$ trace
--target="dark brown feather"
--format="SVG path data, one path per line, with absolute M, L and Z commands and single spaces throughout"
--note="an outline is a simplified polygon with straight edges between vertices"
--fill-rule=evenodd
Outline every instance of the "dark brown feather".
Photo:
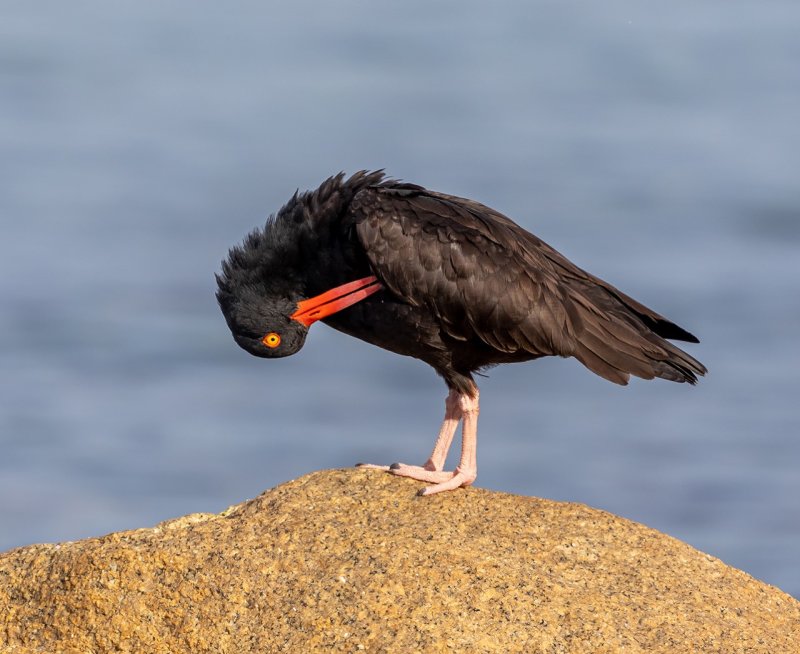
M 350 206 L 350 215 L 372 270 L 392 294 L 413 306 L 425 309 L 440 324 L 443 337 L 466 343 L 482 342 L 486 346 L 480 359 L 472 359 L 470 372 L 484 365 L 551 355 L 574 356 L 596 374 L 624 385 L 631 374 L 647 379 L 656 377 L 693 383 L 707 370 L 701 363 L 663 339 L 670 338 L 697 342 L 694 336 L 600 279 L 578 268 L 554 249 L 501 214 L 472 200 L 431 192 L 408 185 L 385 184 L 359 191 Z

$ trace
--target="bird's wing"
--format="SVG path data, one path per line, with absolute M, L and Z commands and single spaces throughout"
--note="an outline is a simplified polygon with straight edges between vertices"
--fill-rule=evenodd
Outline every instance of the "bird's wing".
M 617 383 L 626 383 L 629 373 L 646 378 L 657 376 L 693 378 L 684 368 L 701 372 L 702 366 L 660 337 L 654 326 L 662 325 L 694 337 L 612 287 L 578 268 L 554 249 L 501 214 L 474 201 L 427 191 L 414 185 L 397 185 L 362 190 L 354 199 L 350 209 L 356 232 L 376 275 L 396 295 L 413 305 L 425 307 L 438 318 L 446 334 L 455 339 L 477 338 L 503 353 L 527 352 L 537 356 L 548 355 L 574 356 L 595 372 Z M 670 364 L 679 352 L 689 359 Z
M 393 293 L 413 305 L 424 306 L 438 318 L 447 334 L 455 339 L 467 339 L 474 335 L 498 350 L 509 353 L 523 350 L 539 355 L 572 353 L 571 341 L 574 336 L 574 323 L 577 319 L 571 302 L 551 270 L 552 265 L 534 253 L 532 257 L 518 240 L 520 228 L 500 214 L 470 201 L 407 187 L 370 189 L 358 194 L 351 206 L 358 237 L 376 274 Z

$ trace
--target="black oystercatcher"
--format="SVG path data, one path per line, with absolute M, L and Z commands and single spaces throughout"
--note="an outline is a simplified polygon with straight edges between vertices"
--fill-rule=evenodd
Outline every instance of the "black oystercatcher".
M 284 357 L 295 353 L 303 346 L 309 327 L 319 319 L 334 328 L 385 349 L 427 362 L 443 377 L 449 389 L 444 420 L 430 458 L 422 467 L 402 464 L 375 467 L 433 484 L 419 491 L 426 495 L 471 484 L 477 476 L 476 447 L 479 392 L 472 373 L 496 364 L 526 361 L 548 356 L 575 357 L 591 371 L 615 383 L 625 385 L 631 375 L 694 384 L 707 370 L 701 363 L 664 339 L 699 342 L 693 335 L 598 278 L 578 268 L 557 251 L 498 212 L 472 200 L 432 192 L 420 186 L 384 178 L 384 173 L 362 171 L 345 180 L 343 173 L 326 180 L 317 190 L 296 195 L 261 229 L 254 230 L 240 246 L 232 248 L 217 277 L 219 305 L 238 345 L 259 357 Z M 443 470 L 447 453 L 459 421 L 463 421 L 461 460 L 453 472 Z

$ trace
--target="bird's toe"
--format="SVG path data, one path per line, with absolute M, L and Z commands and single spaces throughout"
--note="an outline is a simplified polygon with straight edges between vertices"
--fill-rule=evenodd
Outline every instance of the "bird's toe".
M 449 478 L 422 489 L 418 493 L 419 496 L 427 496 L 446 491 L 453 490 L 459 487 L 472 485 L 477 476 L 476 472 L 469 471 L 462 471 L 457 468 L 455 472 L 451 473 Z
M 401 464 L 394 464 L 389 468 L 389 472 L 397 476 L 408 477 L 420 481 L 432 483 L 439 483 L 449 479 L 455 474 L 451 471 L 441 471 L 431 470 L 424 467 Z

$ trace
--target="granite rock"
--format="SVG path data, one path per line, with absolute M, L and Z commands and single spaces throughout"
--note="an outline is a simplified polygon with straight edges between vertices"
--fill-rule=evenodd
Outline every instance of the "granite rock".
M 534 653 L 611 652 L 800 652 L 800 603 L 789 596 L 677 540 L 636 523 L 582 505 L 516 496 L 474 488 L 423 498 L 415 496 L 419 484 L 374 470 L 322 471 L 285 484 L 219 514 L 195 514 L 143 529 L 75 542 L 29 546 L 0 554 L 0 652 L 96 653 L 117 652 L 175 653 L 314 652 L 530 652 Z

